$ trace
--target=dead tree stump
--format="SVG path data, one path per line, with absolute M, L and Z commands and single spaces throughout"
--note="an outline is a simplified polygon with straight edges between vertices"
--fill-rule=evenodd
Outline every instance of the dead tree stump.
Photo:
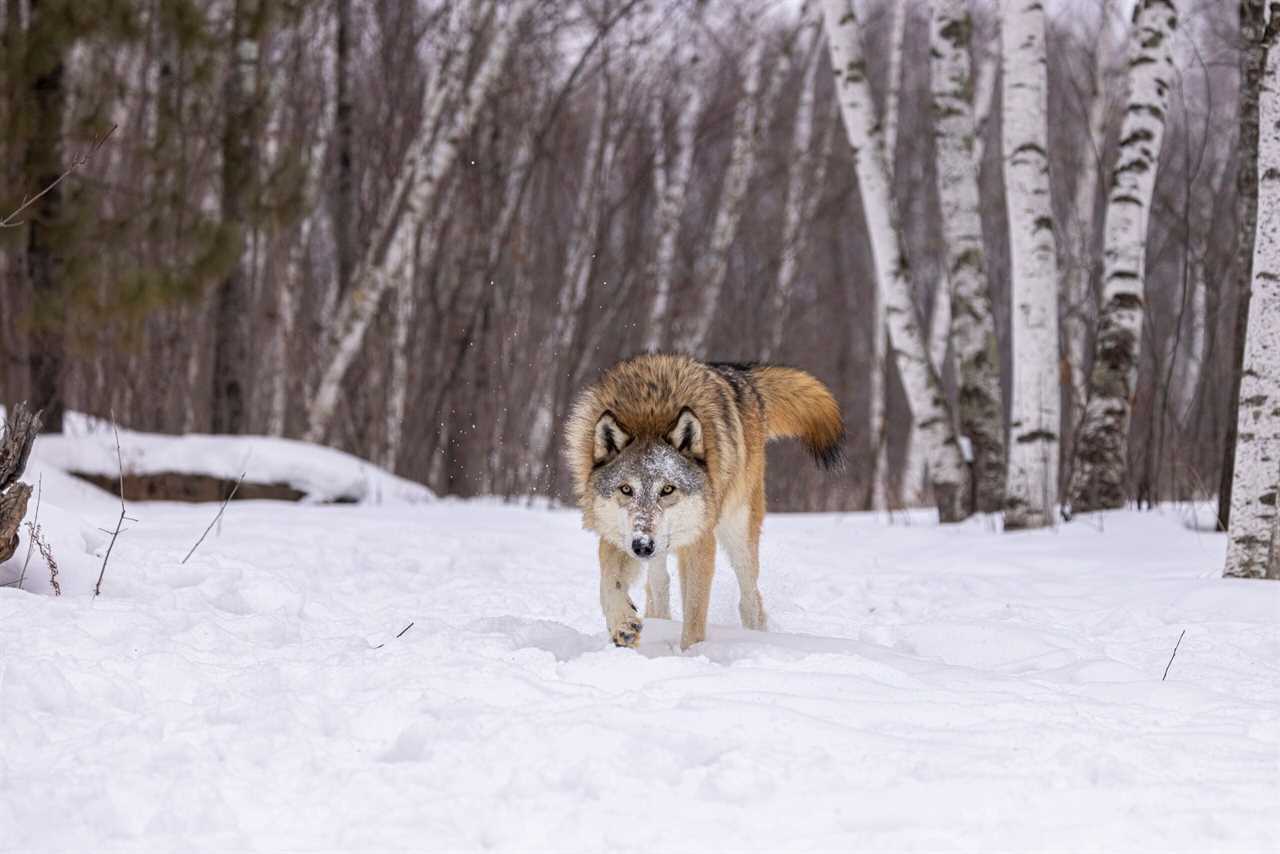
M 3 432 L 0 436 L 0 562 L 8 560 L 18 548 L 20 539 L 18 531 L 26 512 L 31 492 L 30 485 L 18 481 L 24 472 L 34 441 L 42 425 L 39 413 L 31 413 L 24 403 L 19 403 L 3 426 Z

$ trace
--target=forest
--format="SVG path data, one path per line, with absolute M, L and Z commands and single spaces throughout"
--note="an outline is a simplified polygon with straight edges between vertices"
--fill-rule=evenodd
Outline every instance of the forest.
M 1006 529 L 1052 525 L 1089 509 L 1220 499 L 1219 522 L 1228 522 L 1257 209 L 1258 101 L 1267 39 L 1263 2 L 1082 0 L 1026 9 L 959 0 L 644 2 L 640 0 L 330 0 L 7 0 L 2 26 L 5 80 L 0 90 L 1 211 L 12 211 L 0 232 L 0 401 L 43 409 L 45 430 L 60 431 L 63 411 L 87 412 L 142 431 L 299 437 L 351 451 L 445 495 L 568 498 L 558 435 L 575 391 L 621 357 L 648 350 L 679 350 L 713 361 L 774 361 L 810 370 L 835 390 L 846 416 L 848 468 L 840 478 L 809 471 L 793 447 L 775 450 L 768 487 L 773 510 L 893 509 L 936 503 L 944 520 L 1003 509 Z

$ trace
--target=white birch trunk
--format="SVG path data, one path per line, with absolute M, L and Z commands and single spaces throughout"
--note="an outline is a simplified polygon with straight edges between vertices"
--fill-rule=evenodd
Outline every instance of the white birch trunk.
M 1058 359 L 1056 247 L 1047 154 L 1046 100 L 1047 87 L 1044 10 L 1040 0 L 1007 0 L 1001 33 L 1003 62 L 1003 152 L 1010 239 L 1012 294 L 1012 351 L 1013 369 L 1008 484 L 1005 507 L 1005 530 L 1042 527 L 1053 524 L 1058 488 L 1060 413 Z
M 765 49 L 765 40 L 758 35 L 747 53 L 743 77 L 743 92 L 735 110 L 733 135 L 730 155 L 708 249 L 696 276 L 698 299 L 686 331 L 678 339 L 676 350 L 700 356 L 717 313 L 720 293 L 728 271 L 729 255 L 742 214 L 751 176 L 754 170 L 762 129 L 768 126 L 772 105 L 790 67 L 785 55 L 776 62 L 766 92 L 761 96 L 760 81 Z
M 768 330 L 761 356 L 762 362 L 775 358 L 781 349 L 809 224 L 822 195 L 832 136 L 829 126 L 816 157 L 811 154 L 819 67 L 824 56 L 820 41 L 820 31 L 815 29 L 813 44 L 808 47 L 809 55 L 795 113 L 788 165 L 787 189 L 781 254 L 778 271 L 768 310 Z M 814 159 L 812 175 L 806 183 L 808 160 Z
M 1144 274 L 1147 228 L 1165 122 L 1169 90 L 1174 73 L 1171 44 L 1178 17 L 1171 0 L 1140 0 L 1135 16 L 1130 57 L 1130 93 L 1108 200 L 1105 224 L 1103 304 L 1089 385 L 1089 399 L 1078 433 L 1069 498 L 1073 513 L 1123 507 L 1127 498 L 1128 437 L 1133 393 L 1138 371 L 1144 314 Z
M 884 301 L 877 288 L 870 305 L 870 313 L 875 323 L 872 339 L 872 365 L 869 381 L 871 404 L 868 411 L 869 433 L 875 443 L 874 468 L 872 472 L 871 508 L 875 510 L 886 510 L 890 508 L 888 441 L 886 422 L 888 388 L 886 373 L 889 338 L 885 323 Z M 905 42 L 906 0 L 890 0 L 889 61 L 884 112 L 884 157 L 890 194 L 892 198 L 896 166 L 897 135 L 902 75 L 902 56 Z M 910 426 L 907 457 L 901 486 L 908 486 L 922 465 L 927 469 L 928 450 L 924 445 L 924 439 Z M 905 489 L 907 501 L 913 500 L 913 494 Z
M 941 379 L 946 377 L 951 339 L 952 315 L 952 296 L 945 274 L 938 283 L 931 313 L 929 332 L 929 348 L 931 360 Z M 921 505 L 927 483 L 928 473 L 928 449 L 913 427 L 908 446 L 908 454 L 903 477 L 903 500 L 909 506 Z
M 480 67 L 453 111 L 454 119 L 447 133 L 433 135 L 433 123 L 425 120 L 398 171 L 393 190 L 329 330 L 321 377 L 309 411 L 307 441 L 322 442 L 337 408 L 342 379 L 362 347 L 364 336 L 395 270 L 400 269 L 409 258 L 420 217 L 431 211 L 433 200 L 446 173 L 450 170 L 493 86 L 504 69 L 521 21 L 538 0 L 515 0 L 503 5 L 505 14 L 495 22 L 496 30 Z M 424 119 L 439 115 L 449 83 L 427 89 Z M 456 62 L 449 77 L 463 73 L 464 63 Z M 402 213 L 397 209 L 400 198 L 404 200 Z
M 916 319 L 892 200 L 882 128 L 876 120 L 856 16 L 847 0 L 824 0 L 826 31 L 846 133 L 853 152 L 889 335 L 916 427 L 929 447 L 929 470 L 942 522 L 957 521 L 965 517 L 965 468 L 940 380 L 927 353 L 927 343 Z
M 676 146 L 673 154 L 667 147 L 661 96 L 656 94 L 653 109 L 655 144 L 655 188 L 657 199 L 655 218 L 655 254 L 649 279 L 653 284 L 654 296 L 644 342 L 646 351 L 655 352 L 667 346 L 669 339 L 671 289 L 674 276 L 678 235 L 685 206 L 694 153 L 694 140 L 703 99 L 701 83 L 696 74 L 694 54 L 680 73 L 684 92 L 676 127 Z
M 978 132 L 971 98 L 974 84 L 969 57 L 972 25 L 966 0 L 934 0 L 931 30 L 931 84 L 937 158 L 937 179 L 946 257 L 946 275 L 940 294 L 950 294 L 948 323 L 941 323 L 935 315 L 933 335 L 951 330 L 957 367 L 958 413 L 961 433 L 968 438 L 973 460 L 974 509 L 986 513 L 1000 512 L 1005 496 L 1006 462 L 999 352 L 986 269 L 979 191 L 979 161 L 975 158 L 974 143 Z M 935 363 L 943 373 L 942 354 L 937 354 Z
M 1263 42 L 1266 56 L 1259 98 L 1259 114 L 1257 222 L 1253 258 L 1253 275 L 1239 399 L 1238 431 L 1230 510 L 1229 539 L 1224 575 L 1228 577 L 1280 579 L 1280 516 L 1276 513 L 1280 498 L 1280 50 L 1276 46 L 1280 21 L 1273 17 L 1267 25 Z
M 974 81 L 973 105 L 975 125 L 973 148 L 973 158 L 980 168 L 984 161 L 985 153 L 986 126 L 994 103 L 995 85 L 999 75 L 1000 53 L 997 45 L 996 51 L 985 55 L 978 67 Z

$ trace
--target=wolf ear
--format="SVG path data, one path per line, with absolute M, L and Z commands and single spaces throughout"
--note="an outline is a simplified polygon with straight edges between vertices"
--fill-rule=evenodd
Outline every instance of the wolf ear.
M 611 412 L 607 411 L 600 416 L 595 427 L 594 436 L 593 463 L 598 466 L 609 461 L 623 450 L 632 438 L 619 426 Z
M 667 434 L 667 440 L 677 451 L 694 459 L 702 459 L 704 455 L 704 447 L 702 424 L 688 407 L 682 409 L 674 425 Z

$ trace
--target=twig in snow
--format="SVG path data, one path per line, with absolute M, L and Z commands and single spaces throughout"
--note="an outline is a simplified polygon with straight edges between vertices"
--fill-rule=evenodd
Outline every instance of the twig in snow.
M 1172 664 L 1178 648 L 1179 648 L 1181 641 L 1185 635 L 1186 629 L 1182 630 L 1173 650 L 1171 656 L 1162 676 L 1162 683 L 1167 677 L 1167 675 Z
M 414 622 L 412 621 L 402 629 L 395 637 L 395 639 L 398 639 L 404 635 L 408 630 L 414 626 Z M 383 648 L 386 644 L 379 644 L 372 648 L 377 649 Z
M 32 555 L 33 545 L 33 541 L 29 539 L 27 553 L 25 557 L 22 569 L 16 584 L 17 588 L 21 591 Z M 37 526 L 42 495 L 42 474 L 38 480 L 37 489 L 37 501 L 32 520 Z
M 112 411 L 111 416 L 117 451 L 119 487 L 121 510 L 115 529 L 112 533 L 111 541 L 105 554 L 100 573 L 94 588 L 94 598 L 99 595 L 109 558 L 122 527 L 124 520 L 137 521 L 127 516 L 124 495 L 124 478 L 122 456 L 116 420 Z
M 59 569 L 50 546 L 41 536 L 41 527 L 28 521 L 26 525 L 28 529 L 30 541 L 35 544 L 47 564 L 50 574 L 50 583 L 56 596 L 61 596 L 61 587 L 58 579 Z
M 230 492 L 223 502 L 217 514 L 206 529 L 181 562 L 183 565 L 192 556 L 197 548 L 205 539 L 209 533 L 218 523 L 222 517 L 227 506 L 237 492 L 248 471 L 242 473 Z

